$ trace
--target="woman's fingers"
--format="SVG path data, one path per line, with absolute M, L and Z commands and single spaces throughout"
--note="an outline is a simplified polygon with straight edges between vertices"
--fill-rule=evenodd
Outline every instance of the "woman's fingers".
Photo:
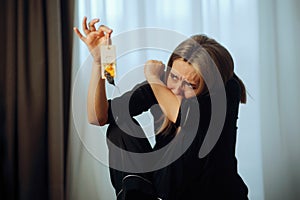
M 148 60 L 147 62 L 146 60 L 146 65 L 155 66 L 159 66 L 163 67 L 164 65 L 165 64 L 161 61 L 157 60 Z
M 104 25 L 100 25 L 100 26 L 98 30 L 99 32 L 103 32 L 106 33 L 107 37 L 107 39 L 111 37 L 110 36 L 113 30 L 108 27 Z
M 97 31 L 95 25 L 97 23 L 100 21 L 98 18 L 91 20 L 87 25 L 87 17 L 84 17 L 82 23 L 82 27 L 85 34 L 87 35 L 92 32 Z M 102 34 L 105 33 L 105 36 L 107 33 L 107 38 L 109 38 L 112 32 L 112 29 L 111 29 L 104 25 L 100 25 L 99 30 L 98 28 L 98 32 Z
M 83 19 L 82 23 L 82 27 L 85 34 L 87 35 L 90 31 L 89 32 L 86 22 L 87 22 L 87 18 L 86 15 Z
M 160 78 L 164 71 L 165 65 L 164 66 L 163 62 L 155 60 L 148 60 L 145 64 L 144 68 L 144 72 L 147 79 L 148 80 L 150 78 Z
M 81 33 L 78 29 L 79 28 L 75 27 L 73 29 L 74 31 L 80 39 L 84 42 L 86 42 L 86 39 Z
M 96 32 L 92 32 L 90 33 L 88 38 L 87 39 L 94 41 L 96 38 L 97 40 L 100 39 L 102 37 L 101 34 L 102 33 L 99 33 L 95 31 Z
M 101 36 L 101 33 L 95 31 L 88 34 L 90 35 L 87 37 L 83 36 L 80 31 L 79 31 L 77 27 L 74 27 L 74 31 L 81 40 L 88 45 L 90 44 L 87 44 L 93 41 L 93 40 L 98 38 L 99 40 Z
M 113 30 L 104 25 L 99 26 L 98 31 L 95 27 L 95 24 L 99 22 L 100 21 L 98 18 L 91 20 L 87 25 L 87 17 L 84 17 L 82 21 L 82 25 L 83 31 L 85 35 L 82 34 L 77 27 L 74 27 L 74 31 L 79 38 L 91 49 L 92 48 L 96 45 L 97 45 L 106 41 L 107 44 L 111 44 L 111 40 L 110 39 L 112 31 Z
M 97 19 L 94 19 L 90 21 L 89 24 L 89 30 L 92 31 L 96 31 L 95 24 L 99 22 L 101 20 Z

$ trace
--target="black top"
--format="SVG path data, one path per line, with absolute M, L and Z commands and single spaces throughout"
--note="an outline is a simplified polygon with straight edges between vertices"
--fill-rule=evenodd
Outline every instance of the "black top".
M 179 153 L 180 157 L 170 164 L 160 169 L 146 173 L 132 173 L 110 168 L 111 179 L 117 195 L 119 194 L 118 199 L 122 199 L 121 195 L 125 187 L 146 193 L 156 193 L 153 195 L 164 199 L 243 199 L 247 199 L 248 189 L 238 174 L 237 169 L 237 161 L 235 156 L 236 134 L 237 127 L 236 126 L 241 92 L 239 83 L 233 78 L 227 82 L 225 87 L 227 102 L 225 122 L 220 136 L 213 148 L 204 158 L 199 158 L 199 151 L 207 132 L 211 119 L 211 95 L 208 93 L 183 101 L 181 107 L 176 123 L 171 125 L 164 133 L 156 135 L 156 143 L 154 149 L 152 149 L 147 139 L 137 137 L 144 134 L 138 123 L 132 117 L 150 109 L 155 121 L 155 128 L 160 127 L 162 113 L 159 107 L 149 84 L 145 82 L 136 86 L 134 89 L 126 93 L 121 96 L 109 101 L 109 111 L 107 137 L 112 143 L 121 148 L 131 152 L 142 153 L 155 151 L 159 150 L 167 145 L 165 153 L 161 155 L 163 159 L 156 162 L 165 162 L 175 154 Z M 121 153 L 115 152 L 109 144 L 109 160 L 111 164 L 118 164 L 122 165 L 122 160 L 129 159 Z M 145 183 L 152 183 L 151 188 L 139 181 L 131 180 L 127 177 L 142 177 Z M 180 126 L 180 131 L 175 135 L 175 129 Z M 137 163 L 143 163 L 140 159 Z

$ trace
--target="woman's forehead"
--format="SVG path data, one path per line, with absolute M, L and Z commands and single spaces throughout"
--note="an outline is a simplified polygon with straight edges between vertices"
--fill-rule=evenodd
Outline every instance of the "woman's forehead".
M 193 66 L 189 63 L 180 59 L 178 59 L 173 62 L 173 63 L 171 71 L 172 72 L 181 77 L 190 82 L 192 81 L 195 82 L 199 80 L 199 75 Z

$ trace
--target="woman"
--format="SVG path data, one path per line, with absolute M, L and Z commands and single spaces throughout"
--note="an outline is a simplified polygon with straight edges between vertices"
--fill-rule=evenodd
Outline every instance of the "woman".
M 144 71 L 147 81 L 138 85 L 132 90 L 112 100 L 107 100 L 105 90 L 105 80 L 100 78 L 100 52 L 97 46 L 110 38 L 112 30 L 103 25 L 96 29 L 95 25 L 99 20 L 92 20 L 87 26 L 85 17 L 83 23 L 83 29 L 86 37 L 81 34 L 78 29 L 74 28 L 75 32 L 88 47 L 94 57 L 93 68 L 90 81 L 88 95 L 88 119 L 91 124 L 102 125 L 109 124 L 107 132 L 110 166 L 116 166 L 120 164 L 121 168 L 110 167 L 111 180 L 118 199 L 239 199 L 247 199 L 248 188 L 237 173 L 237 162 L 235 157 L 236 127 L 239 103 L 246 103 L 245 87 L 242 82 L 234 73 L 233 61 L 228 51 L 221 45 L 214 40 L 202 35 L 196 35 L 180 43 L 170 57 L 166 72 L 164 72 L 165 65 L 159 61 L 151 60 L 146 62 Z M 133 117 L 150 109 L 155 120 L 156 140 L 156 146 L 152 149 L 141 128 Z M 160 152 L 160 158 L 144 159 L 151 152 Z M 136 159 L 126 152 L 132 152 L 146 155 Z M 127 166 L 136 167 L 136 171 L 128 170 Z M 222 125 L 219 131 L 216 124 Z M 216 104 L 214 99 L 218 99 L 220 103 Z M 221 120 L 214 121 L 214 116 Z M 118 151 L 114 146 L 123 150 Z M 202 151 L 205 146 L 206 151 Z M 164 79 L 160 78 L 164 75 Z

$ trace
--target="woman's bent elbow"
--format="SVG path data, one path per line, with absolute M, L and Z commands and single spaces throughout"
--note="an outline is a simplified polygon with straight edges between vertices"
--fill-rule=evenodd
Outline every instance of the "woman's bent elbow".
M 100 126 L 104 126 L 107 122 L 107 118 L 105 117 L 100 118 L 92 117 L 88 117 L 88 123 L 94 125 Z

